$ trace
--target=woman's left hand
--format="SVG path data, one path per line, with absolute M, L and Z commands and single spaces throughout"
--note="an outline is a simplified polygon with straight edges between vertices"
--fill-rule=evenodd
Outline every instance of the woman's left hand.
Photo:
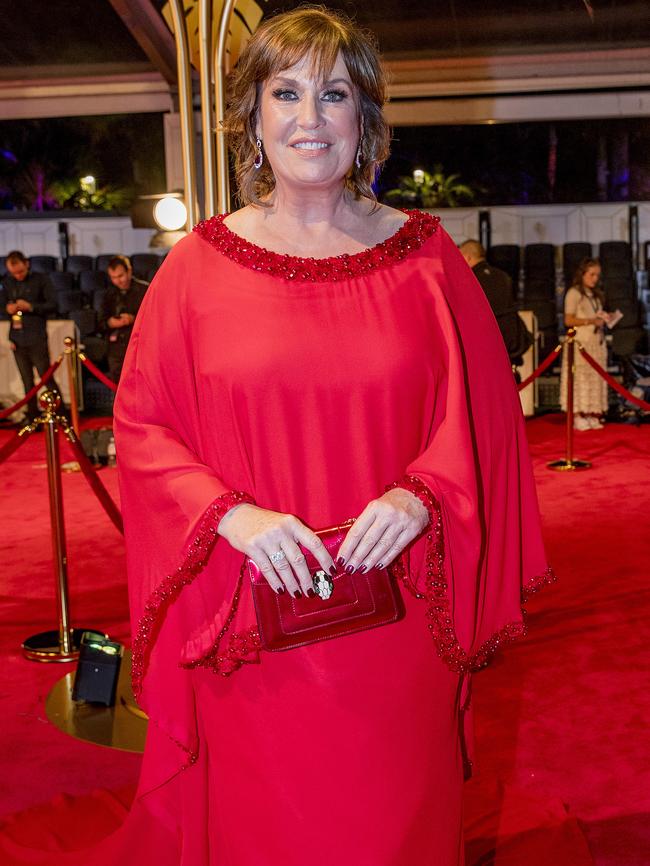
M 401 553 L 406 546 L 422 532 L 429 522 L 429 516 L 426 508 L 418 498 L 405 489 L 397 487 L 390 490 L 379 498 L 371 501 L 357 519 L 348 532 L 339 550 L 337 564 L 344 565 L 347 572 L 358 571 L 364 573 L 375 566 L 386 567 Z

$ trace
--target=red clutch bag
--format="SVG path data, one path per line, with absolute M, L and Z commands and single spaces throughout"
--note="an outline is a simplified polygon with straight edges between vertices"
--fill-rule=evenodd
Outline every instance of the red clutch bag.
M 403 602 L 395 580 L 386 569 L 372 569 L 363 574 L 358 573 L 348 574 L 342 569 L 333 576 L 323 570 L 311 552 L 301 547 L 312 575 L 316 597 L 293 598 L 288 592 L 279 595 L 273 590 L 252 560 L 247 560 L 254 603 L 262 647 L 270 651 L 280 651 L 342 636 L 397 621 L 404 615 Z M 351 523 L 320 531 L 316 533 L 334 559 Z

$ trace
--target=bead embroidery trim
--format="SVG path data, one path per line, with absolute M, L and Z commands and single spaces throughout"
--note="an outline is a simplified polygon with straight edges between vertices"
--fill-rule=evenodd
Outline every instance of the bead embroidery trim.
M 275 253 L 246 240 L 233 232 L 224 223 L 225 214 L 214 216 L 197 224 L 193 231 L 228 258 L 245 267 L 263 273 L 293 281 L 322 282 L 340 281 L 367 274 L 380 268 L 388 267 L 404 259 L 411 253 L 419 249 L 436 231 L 441 218 L 418 211 L 410 211 L 406 222 L 388 239 L 366 250 L 353 254 L 346 254 L 325 258 L 306 258 Z
M 426 576 L 424 593 L 419 593 L 412 584 L 403 557 L 393 563 L 391 568 L 395 576 L 418 598 L 425 600 L 427 604 L 426 614 L 429 621 L 428 626 L 439 656 L 452 671 L 463 675 L 485 668 L 499 647 L 527 634 L 526 611 L 522 608 L 523 622 L 509 623 L 491 637 L 470 657 L 461 646 L 456 635 L 450 609 L 450 602 L 444 568 L 444 539 L 440 505 L 427 486 L 417 476 L 406 476 L 386 489 L 398 487 L 408 490 L 426 506 L 430 519 L 426 536 Z M 558 579 L 549 567 L 543 574 L 532 579 L 522 590 L 522 602 L 545 586 L 554 583 Z
M 241 566 L 237 585 L 229 614 L 212 647 L 202 658 L 192 662 L 182 664 L 181 666 L 188 669 L 199 667 L 205 667 L 222 676 L 229 676 L 244 664 L 251 661 L 250 657 L 253 653 L 257 654 L 262 648 L 261 641 L 258 630 L 252 627 L 241 633 L 233 633 L 229 638 L 227 649 L 223 653 L 219 653 L 222 640 L 228 631 L 236 614 L 239 604 L 246 565 L 245 561 Z
M 191 583 L 204 566 L 217 538 L 217 527 L 226 512 L 236 505 L 244 503 L 254 504 L 253 498 L 245 492 L 232 491 L 216 498 L 203 514 L 194 537 L 186 549 L 185 558 L 174 573 L 167 576 L 148 598 L 133 641 L 132 656 L 132 679 L 133 691 L 136 699 L 140 696 L 153 634 L 162 612 L 178 597 L 185 586 Z M 228 625 L 233 618 L 229 617 Z

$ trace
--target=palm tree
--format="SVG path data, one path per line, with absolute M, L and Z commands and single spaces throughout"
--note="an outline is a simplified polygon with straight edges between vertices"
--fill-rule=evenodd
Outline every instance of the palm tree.
M 445 175 L 442 164 L 436 164 L 432 173 L 417 168 L 411 176 L 399 176 L 399 187 L 387 191 L 385 198 L 390 201 L 427 208 L 432 208 L 444 206 L 457 207 L 463 199 L 471 202 L 474 198 L 474 191 L 466 184 L 459 182 L 460 173 Z

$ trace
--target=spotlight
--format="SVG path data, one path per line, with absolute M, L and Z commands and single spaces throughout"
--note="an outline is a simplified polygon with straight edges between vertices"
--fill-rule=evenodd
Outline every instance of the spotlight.
M 156 203 L 153 210 L 153 217 L 159 228 L 165 231 L 176 231 L 185 226 L 187 219 L 187 210 L 184 202 L 180 199 L 170 195 L 160 199 Z
M 91 195 L 95 194 L 96 190 L 96 179 L 93 175 L 88 175 L 80 178 L 80 188 L 86 193 Z
M 414 182 L 419 185 L 424 184 L 424 171 L 421 169 L 415 169 L 412 174 Z

